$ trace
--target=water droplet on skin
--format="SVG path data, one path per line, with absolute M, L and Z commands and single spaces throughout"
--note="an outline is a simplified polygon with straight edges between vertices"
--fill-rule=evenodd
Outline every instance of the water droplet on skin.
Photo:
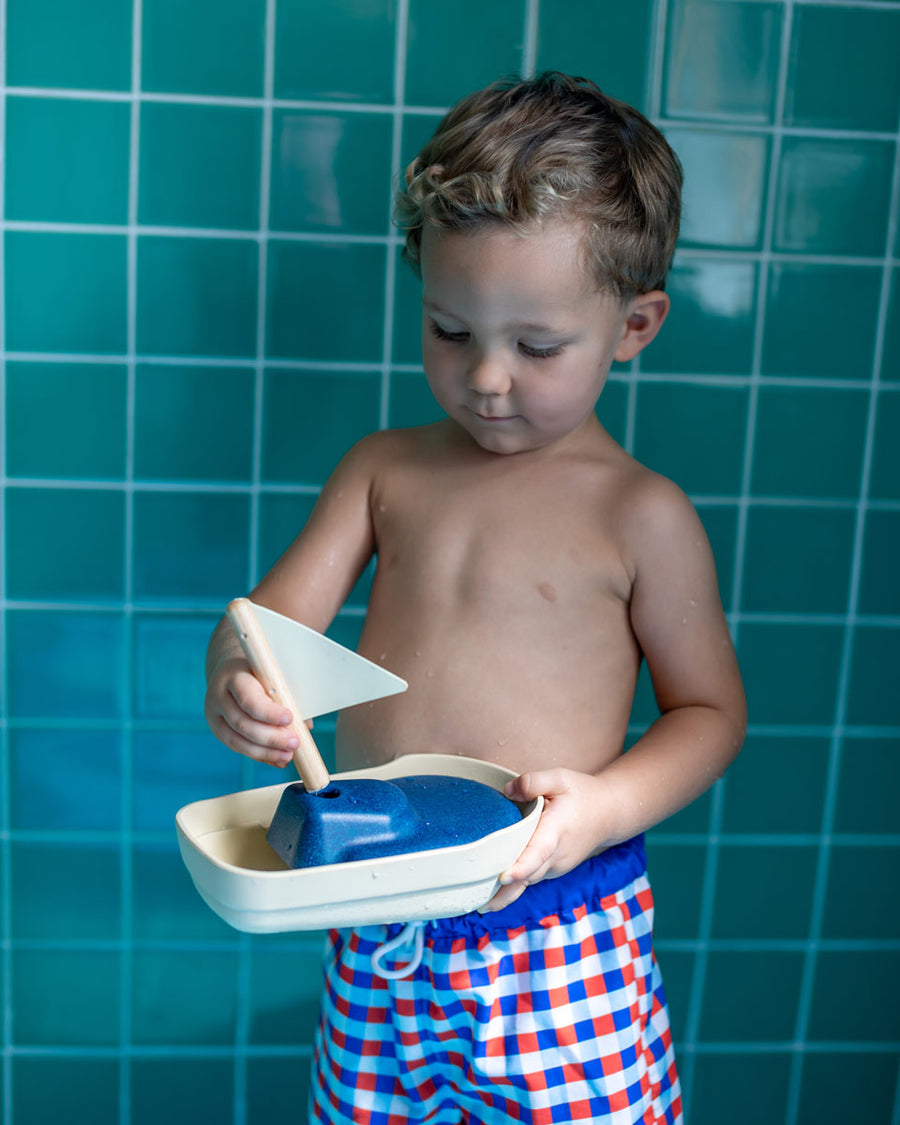
M 689 605 L 692 607 L 696 607 L 698 603 L 697 602 L 697 601 L 693 599 L 689 600 Z
M 417 657 L 421 657 L 422 654 L 420 650 L 416 649 L 418 650 L 415 650 L 415 656 Z
M 379 512 L 383 513 L 386 512 L 386 508 L 384 504 L 380 505 L 379 506 Z
M 379 660 L 381 661 L 385 661 L 387 657 L 387 652 L 382 652 L 379 656 Z
M 688 619 L 686 617 L 681 619 L 681 623 L 682 625 L 686 625 L 688 623 Z
M 501 747 L 506 745 L 509 740 L 506 736 L 497 740 L 497 745 Z
M 427 671 L 426 673 L 426 677 L 429 678 L 433 678 L 434 676 L 434 672 L 432 671 Z

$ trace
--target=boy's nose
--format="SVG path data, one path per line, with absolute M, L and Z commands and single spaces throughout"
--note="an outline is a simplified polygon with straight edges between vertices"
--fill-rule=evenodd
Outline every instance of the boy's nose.
M 505 364 L 496 357 L 483 356 L 472 364 L 468 376 L 468 387 L 477 393 L 498 395 L 507 393 L 511 386 L 511 378 Z

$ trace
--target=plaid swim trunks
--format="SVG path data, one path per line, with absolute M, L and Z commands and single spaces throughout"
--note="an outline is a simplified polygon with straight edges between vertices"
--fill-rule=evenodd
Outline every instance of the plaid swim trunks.
M 537 883 L 504 910 L 406 926 L 374 926 L 329 933 L 322 1012 L 315 1043 L 310 1120 L 331 1125 L 349 1122 L 374 1125 L 426 1122 L 435 1125 L 495 1125 L 512 1120 L 540 1125 L 577 1120 L 615 1125 L 681 1125 L 682 1108 L 663 986 L 652 948 L 652 896 L 645 869 L 643 837 L 637 837 L 590 859 L 560 878 Z M 379 972 L 379 950 L 399 953 L 407 939 L 414 951 L 404 953 L 393 971 Z

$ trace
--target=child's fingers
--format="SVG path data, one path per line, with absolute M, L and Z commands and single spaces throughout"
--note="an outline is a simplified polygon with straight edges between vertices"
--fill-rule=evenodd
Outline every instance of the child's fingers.
M 255 676 L 248 672 L 235 674 L 232 681 L 228 684 L 227 691 L 242 711 L 252 718 L 262 723 L 277 726 L 288 726 L 293 720 L 289 709 L 271 699 Z
M 535 771 L 522 774 L 505 785 L 504 792 L 508 798 L 521 802 L 532 800 L 539 796 L 551 797 L 561 795 L 569 791 L 572 785 L 572 771 L 558 768 L 550 770 Z

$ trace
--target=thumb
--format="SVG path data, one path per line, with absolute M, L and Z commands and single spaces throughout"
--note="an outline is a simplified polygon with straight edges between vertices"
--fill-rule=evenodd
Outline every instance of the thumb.
M 541 795 L 546 797 L 563 794 L 571 788 L 569 771 L 558 769 L 552 770 L 534 771 L 522 774 L 515 779 L 507 783 L 504 790 L 506 796 L 512 800 L 521 801 L 527 801 L 532 800 Z

